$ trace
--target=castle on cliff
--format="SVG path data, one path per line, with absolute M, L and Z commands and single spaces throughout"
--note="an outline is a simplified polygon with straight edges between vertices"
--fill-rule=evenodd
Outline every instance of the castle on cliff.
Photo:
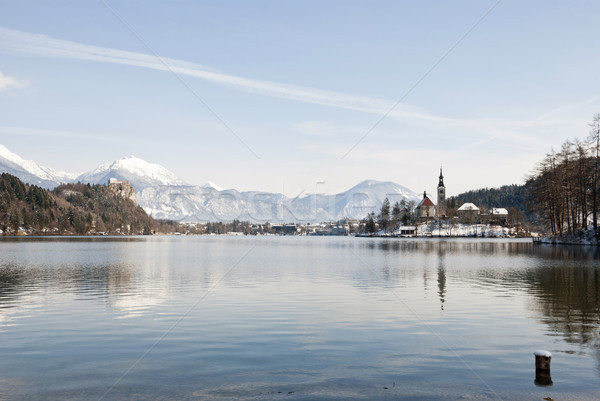
M 134 189 L 128 181 L 122 181 L 115 178 L 109 178 L 108 189 L 115 194 L 120 196 L 126 199 L 132 200 L 133 202 L 137 204 L 136 197 L 136 193 Z

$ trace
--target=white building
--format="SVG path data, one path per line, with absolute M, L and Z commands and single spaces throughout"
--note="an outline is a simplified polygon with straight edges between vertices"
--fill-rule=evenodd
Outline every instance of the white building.
M 462 219 L 474 219 L 479 215 L 480 211 L 478 207 L 475 204 L 471 203 L 464 203 L 458 210 L 458 216 Z
M 507 209 L 505 208 L 492 208 L 491 213 L 490 213 L 493 220 L 494 221 L 498 223 L 504 224 L 507 222 L 509 213 Z

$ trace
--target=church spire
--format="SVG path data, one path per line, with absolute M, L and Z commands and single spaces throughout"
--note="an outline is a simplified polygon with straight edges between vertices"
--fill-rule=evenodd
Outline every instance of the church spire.
M 446 189 L 444 184 L 442 167 L 440 167 L 440 171 L 439 182 L 437 190 L 437 209 L 436 213 L 438 218 L 445 217 L 446 215 L 446 200 L 445 193 Z

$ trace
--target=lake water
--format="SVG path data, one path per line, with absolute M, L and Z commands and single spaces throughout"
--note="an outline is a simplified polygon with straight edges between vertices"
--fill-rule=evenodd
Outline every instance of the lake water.
M 13 400 L 347 400 L 351 399 L 460 400 L 600 400 L 600 256 L 595 248 L 534 245 L 525 240 L 399 239 L 328 237 L 197 237 L 0 239 L 0 399 Z M 552 351 L 552 387 L 536 387 L 533 350 Z

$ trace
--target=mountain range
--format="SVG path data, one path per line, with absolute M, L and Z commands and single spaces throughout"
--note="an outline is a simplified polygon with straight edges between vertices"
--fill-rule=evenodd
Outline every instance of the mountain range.
M 148 214 L 157 219 L 167 219 L 193 223 L 211 221 L 231 221 L 235 219 L 256 222 L 312 222 L 335 221 L 345 218 L 362 219 L 372 211 L 378 211 L 387 196 L 392 205 L 403 200 L 419 202 L 420 196 L 411 190 L 396 183 L 371 180 L 364 181 L 344 192 L 332 195 L 310 194 L 302 197 L 288 198 L 282 194 L 256 191 L 241 192 L 234 189 L 223 189 L 211 182 L 200 186 L 188 184 L 164 167 L 133 156 L 126 157 L 99 167 L 92 171 L 77 175 L 55 170 L 24 159 L 0 144 L 0 172 L 7 172 L 18 177 L 25 182 L 50 189 L 62 183 L 77 182 L 96 184 L 106 184 L 110 178 L 129 181 L 137 193 L 137 202 Z

